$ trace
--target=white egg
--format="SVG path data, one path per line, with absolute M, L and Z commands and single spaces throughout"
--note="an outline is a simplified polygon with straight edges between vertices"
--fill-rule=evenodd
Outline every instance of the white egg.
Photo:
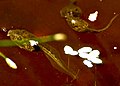
M 89 60 L 95 64 L 102 64 L 102 60 L 98 58 L 92 58 L 94 59 Z
M 64 50 L 65 54 L 71 54 L 73 51 L 72 47 L 71 47 L 67 45 L 64 47 Z
M 98 50 L 94 50 L 89 53 L 90 57 L 96 58 L 94 57 L 99 57 L 100 53 Z
M 69 54 L 72 55 L 78 55 L 78 52 L 77 51 L 73 51 Z
M 90 47 L 82 47 L 84 48 L 80 48 L 78 51 L 78 53 L 84 53 L 82 52 L 87 53 L 88 53 L 92 51 L 92 48 Z
M 89 58 L 90 57 L 88 53 L 79 53 L 79 56 L 82 58 Z
M 88 60 L 84 60 L 83 62 L 86 66 L 90 68 L 93 67 L 92 63 Z

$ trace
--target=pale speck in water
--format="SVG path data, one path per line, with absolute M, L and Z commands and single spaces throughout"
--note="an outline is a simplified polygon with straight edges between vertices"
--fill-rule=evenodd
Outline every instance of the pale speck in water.
M 11 26 L 11 28 L 14 28 L 14 26 Z
M 18 54 L 21 54 L 19 51 Z
M 26 66 L 25 69 L 26 70 L 27 70 Z
M 114 49 L 117 49 L 117 47 L 114 47 Z
M 116 14 L 116 12 L 113 13 Z

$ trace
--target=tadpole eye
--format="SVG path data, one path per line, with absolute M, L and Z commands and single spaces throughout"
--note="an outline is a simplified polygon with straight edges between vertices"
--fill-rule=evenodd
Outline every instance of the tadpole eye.
M 34 50 L 33 51 L 37 52 L 41 50 L 39 46 L 37 45 L 32 46 L 34 47 Z

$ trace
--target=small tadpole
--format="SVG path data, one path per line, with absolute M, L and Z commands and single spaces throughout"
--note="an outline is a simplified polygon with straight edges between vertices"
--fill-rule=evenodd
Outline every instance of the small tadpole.
M 78 32 L 101 32 L 109 28 L 114 20 L 120 15 L 118 14 L 116 14 L 109 22 L 104 28 L 98 29 L 91 28 L 88 22 L 84 20 L 80 17 L 82 13 L 81 9 L 73 3 L 71 2 L 77 1 L 75 0 L 70 0 L 71 3 L 63 8 L 60 10 L 61 17 L 64 17 L 70 27 L 74 30 Z M 89 19 L 92 17 L 93 20 L 91 21 L 95 21 L 96 19 L 97 18 L 93 19 L 92 15 L 93 16 L 92 14 Z M 95 16 L 97 17 L 97 10 Z

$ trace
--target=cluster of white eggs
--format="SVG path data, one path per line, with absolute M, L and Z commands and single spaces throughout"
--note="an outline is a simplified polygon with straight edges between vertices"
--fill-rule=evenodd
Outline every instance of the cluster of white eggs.
M 64 50 L 65 54 L 74 55 L 78 55 L 82 58 L 84 59 L 83 63 L 90 68 L 94 66 L 93 65 L 92 63 L 97 64 L 102 64 L 102 61 L 99 57 L 100 53 L 99 50 L 94 50 L 90 47 L 83 47 L 76 51 L 72 49 L 73 48 L 67 45 L 64 47 Z

